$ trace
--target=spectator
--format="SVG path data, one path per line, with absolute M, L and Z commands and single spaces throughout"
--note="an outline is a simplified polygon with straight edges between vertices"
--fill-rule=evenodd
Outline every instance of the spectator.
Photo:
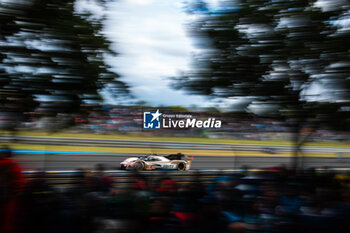
M 23 180 L 20 168 L 11 157 L 12 157 L 12 151 L 9 147 L 5 146 L 0 151 L 0 232 L 5 233 L 10 233 L 15 232 L 15 225 L 16 215 L 18 211 L 18 194 L 21 189 L 23 184 Z

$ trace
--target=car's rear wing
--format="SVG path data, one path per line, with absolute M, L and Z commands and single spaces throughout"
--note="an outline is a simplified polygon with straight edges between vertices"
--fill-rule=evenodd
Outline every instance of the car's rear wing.
M 188 156 L 181 153 L 177 153 L 179 154 L 172 154 L 164 156 L 165 157 L 170 160 L 183 160 L 188 161 Z

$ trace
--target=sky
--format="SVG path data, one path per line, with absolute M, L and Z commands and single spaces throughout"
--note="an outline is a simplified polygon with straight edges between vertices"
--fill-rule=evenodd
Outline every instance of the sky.
M 210 100 L 203 96 L 193 95 L 188 95 L 183 91 L 175 90 L 170 87 L 171 82 L 170 77 L 178 76 L 180 72 L 188 70 L 191 62 L 191 55 L 196 49 L 193 45 L 193 39 L 186 35 L 186 23 L 189 23 L 189 15 L 184 12 L 183 7 L 183 0 L 124 0 L 112 1 L 107 4 L 106 10 L 101 9 L 88 0 L 83 0 L 79 6 L 94 12 L 96 16 L 103 14 L 106 16 L 104 33 L 112 43 L 112 49 L 119 53 L 118 56 L 111 57 L 107 57 L 106 61 L 117 74 L 121 75 L 121 80 L 125 82 L 131 86 L 131 93 L 138 99 L 155 106 L 169 106 L 174 105 L 189 106 L 194 105 L 206 107 L 213 104 Z M 104 93 L 107 103 L 117 103 L 106 91 Z
M 131 93 L 135 96 L 134 100 L 142 100 L 153 106 L 162 106 L 179 105 L 187 107 L 193 105 L 204 107 L 213 106 L 221 108 L 234 108 L 235 104 L 241 104 L 242 100 L 236 98 L 226 99 L 219 102 L 203 96 L 189 95 L 182 91 L 170 88 L 170 77 L 179 76 L 180 72 L 189 70 L 193 53 L 199 52 L 194 45 L 194 38 L 189 37 L 186 32 L 186 26 L 190 21 L 191 16 L 185 13 L 183 9 L 185 0 L 120 0 L 108 1 L 105 9 L 94 4 L 94 0 L 79 0 L 77 4 L 78 11 L 83 9 L 94 13 L 96 17 L 106 16 L 104 34 L 112 43 L 112 49 L 116 51 L 119 55 L 106 57 L 106 62 L 111 66 L 113 71 L 121 75 L 121 80 L 131 86 Z M 318 0 L 315 5 L 326 11 L 341 5 L 342 0 L 337 0 L 338 6 L 331 0 Z M 318 97 L 323 91 L 315 84 L 309 88 L 308 93 Z M 342 28 L 348 29 L 350 24 L 350 17 L 345 17 L 337 22 Z M 105 91 L 103 94 L 108 104 L 121 104 Z M 206 0 L 210 7 L 215 8 L 220 0 Z

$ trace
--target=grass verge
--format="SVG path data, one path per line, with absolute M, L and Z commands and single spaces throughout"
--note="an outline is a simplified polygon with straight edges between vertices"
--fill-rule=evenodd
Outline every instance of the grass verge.
M 247 156 L 251 157 L 255 156 L 284 157 L 289 157 L 293 155 L 288 152 L 283 152 L 275 154 L 270 154 L 262 152 L 256 151 L 227 151 L 217 150 L 219 151 L 211 150 L 196 150 L 186 149 L 182 150 L 168 149 L 140 148 L 122 148 L 100 147 L 64 146 L 48 145 L 44 145 L 22 144 L 17 143 L 15 144 L 8 144 L 12 149 L 19 150 L 30 150 L 53 151 L 81 152 L 111 153 L 122 153 L 129 154 L 127 153 L 148 154 L 152 153 L 161 154 L 168 154 L 181 152 L 189 155 L 198 156 L 228 156 L 232 157 L 237 156 Z M 305 153 L 305 157 L 336 157 L 336 154 L 332 153 Z M 350 157 L 350 154 L 344 154 L 343 157 Z
M 140 141 L 148 141 L 171 142 L 180 142 L 203 143 L 228 144 L 249 145 L 262 145 L 266 146 L 273 145 L 279 145 L 283 146 L 292 145 L 292 143 L 288 141 L 269 141 L 247 140 L 221 139 L 208 138 L 186 137 L 159 137 L 151 136 L 147 134 L 143 135 L 137 134 L 107 134 L 107 135 L 87 133 L 79 133 L 63 132 L 53 133 L 30 131 L 20 131 L 16 133 L 19 136 L 46 137 L 56 137 L 71 138 L 94 139 L 121 140 Z M 338 142 L 311 142 L 305 144 L 305 146 L 326 147 L 350 147 L 350 144 L 346 143 Z M 4 131 L 0 131 L 0 135 L 11 135 L 10 132 Z

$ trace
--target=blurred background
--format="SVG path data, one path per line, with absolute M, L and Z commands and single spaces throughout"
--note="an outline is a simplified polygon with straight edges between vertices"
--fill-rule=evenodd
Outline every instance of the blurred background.
M 76 0 L 0 0 L 0 158 L 0 232 L 202 232 L 294 232 L 304 228 L 311 232 L 342 232 L 348 228 L 346 221 L 349 215 L 350 117 L 350 1 L 339 0 Z M 119 171 L 119 163 L 126 158 L 150 153 L 163 155 L 181 152 L 194 157 L 192 171 L 179 174 L 159 172 L 141 174 Z M 214 118 L 222 121 L 222 128 L 178 128 L 149 130 L 143 129 L 143 112 L 158 110 L 164 114 L 188 114 L 198 119 Z M 67 220 L 67 226 L 51 227 Z

